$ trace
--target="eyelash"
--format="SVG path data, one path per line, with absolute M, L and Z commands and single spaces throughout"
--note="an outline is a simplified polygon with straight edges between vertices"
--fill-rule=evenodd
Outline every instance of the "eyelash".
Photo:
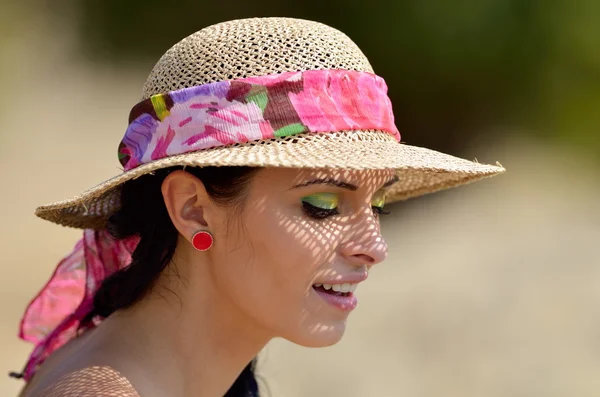
M 327 218 L 331 216 L 339 215 L 337 208 L 331 209 L 326 209 L 320 208 L 303 201 L 302 203 L 305 214 L 314 219 L 321 220 Z M 391 213 L 389 211 L 385 211 L 380 207 L 373 206 L 372 208 L 375 215 L 377 216 L 382 215 L 387 215 Z

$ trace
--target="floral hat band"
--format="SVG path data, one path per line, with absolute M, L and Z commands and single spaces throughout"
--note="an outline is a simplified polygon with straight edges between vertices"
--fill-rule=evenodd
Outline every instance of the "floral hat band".
M 130 122 L 124 137 L 119 146 L 119 159 L 126 172 L 140 165 L 174 155 L 239 143 L 289 136 L 304 133 L 327 133 L 351 130 L 376 130 L 388 132 L 400 142 L 400 135 L 395 125 L 391 102 L 387 95 L 387 86 L 382 78 L 372 73 L 346 70 L 331 69 L 291 72 L 210 83 L 153 96 L 135 105 L 130 114 Z

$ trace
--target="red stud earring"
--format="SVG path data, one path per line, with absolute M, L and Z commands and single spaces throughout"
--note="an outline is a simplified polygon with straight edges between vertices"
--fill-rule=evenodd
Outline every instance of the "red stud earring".
M 196 250 L 201 251 L 206 251 L 212 247 L 214 239 L 211 233 L 207 231 L 198 231 L 193 235 L 192 240 L 192 244 Z

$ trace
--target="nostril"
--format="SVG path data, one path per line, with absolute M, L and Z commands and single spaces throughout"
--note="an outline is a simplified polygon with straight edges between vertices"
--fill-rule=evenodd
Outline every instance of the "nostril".
M 372 257 L 368 255 L 362 254 L 356 254 L 354 255 L 353 255 L 357 260 L 359 263 L 366 264 L 372 264 L 376 262 L 376 260 Z

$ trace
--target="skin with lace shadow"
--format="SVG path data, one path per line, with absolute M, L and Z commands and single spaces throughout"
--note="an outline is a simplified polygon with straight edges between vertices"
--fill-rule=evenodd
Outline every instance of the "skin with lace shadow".
M 100 396 L 123 397 L 141 397 L 125 377 L 110 367 L 90 367 L 77 371 L 73 372 L 63 377 L 54 385 L 43 392 L 44 397 L 96 397 Z

